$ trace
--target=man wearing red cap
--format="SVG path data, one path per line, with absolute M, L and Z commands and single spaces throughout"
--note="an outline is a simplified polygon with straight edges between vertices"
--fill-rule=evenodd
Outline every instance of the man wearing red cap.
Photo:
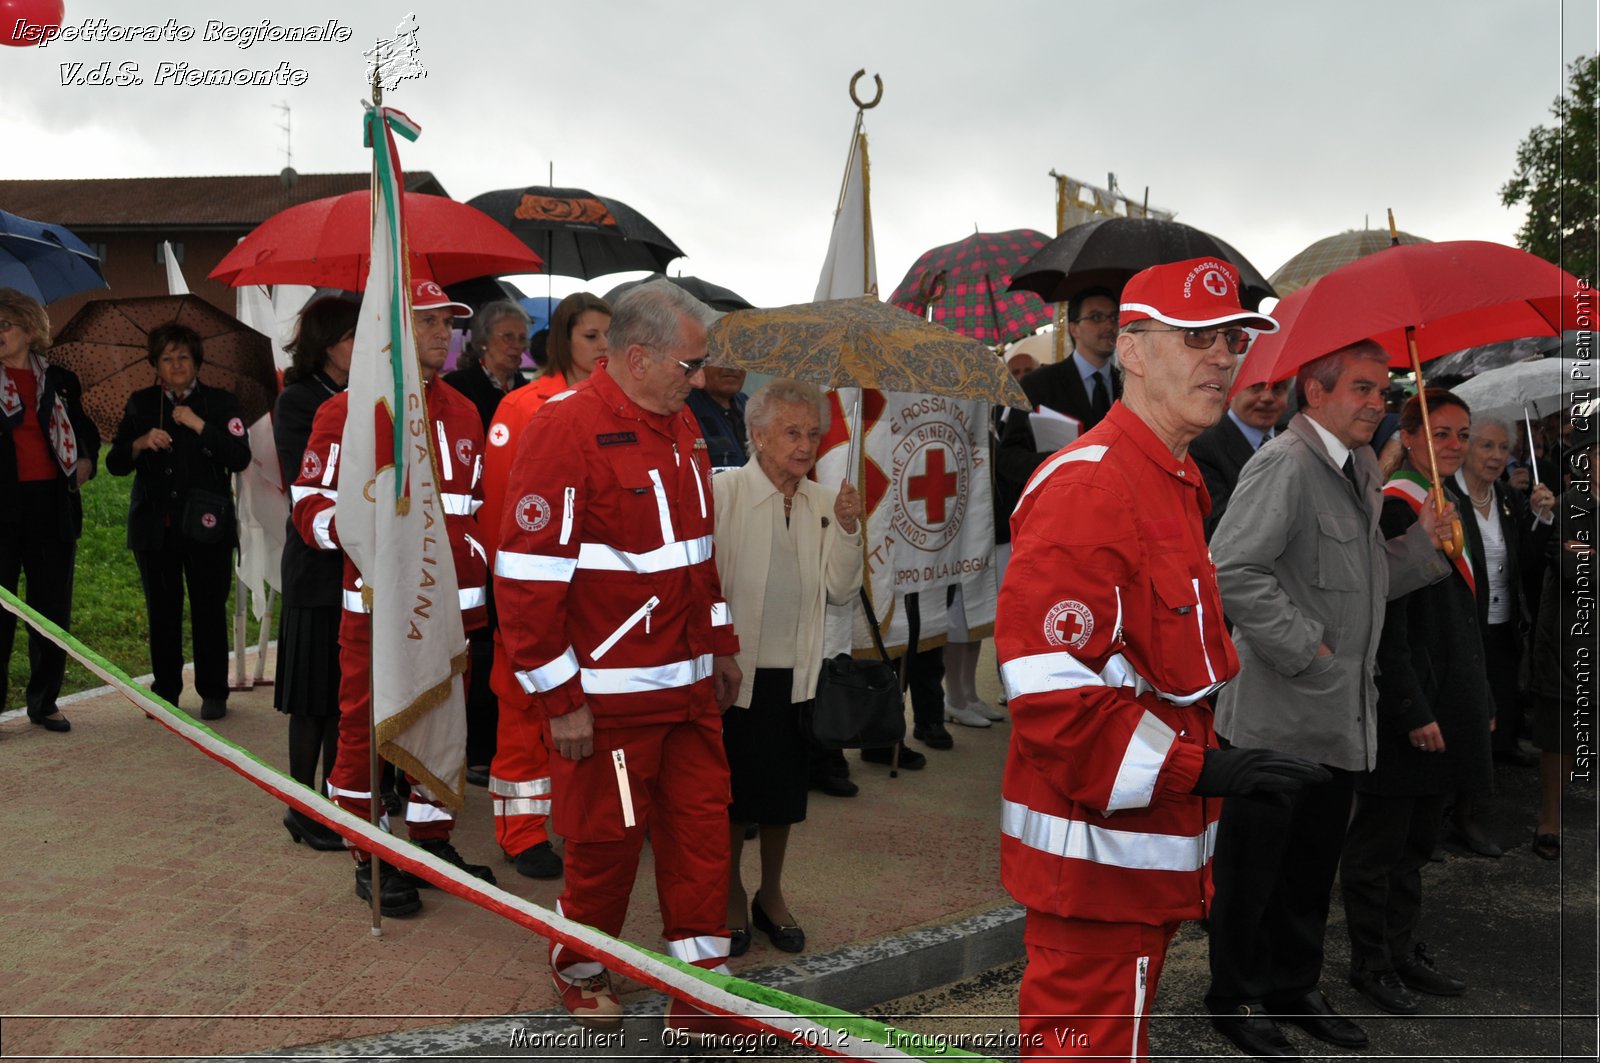
M 1328 774 L 1310 762 L 1268 751 L 1216 749 L 1206 698 L 1238 671 L 1202 529 L 1209 501 L 1187 444 L 1222 416 L 1234 361 L 1249 343 L 1244 325 L 1275 330 L 1273 319 L 1241 309 L 1235 268 L 1216 259 L 1199 259 L 1143 270 L 1123 290 L 1116 355 L 1124 376 L 1124 393 L 1100 424 L 1043 464 L 1028 481 L 1012 519 L 1013 554 L 999 598 L 995 642 L 1015 724 L 1003 781 L 1002 876 L 1009 893 L 1028 908 L 1025 941 L 1029 960 L 1020 993 L 1020 1031 L 1028 1054 L 1145 1058 L 1149 1019 L 1167 944 L 1183 920 L 1203 917 L 1210 898 L 1210 857 L 1222 795 L 1291 790 Z
M 437 377 L 448 356 L 452 318 L 470 315 L 470 307 L 451 301 L 433 280 L 419 279 L 412 285 L 413 332 L 433 438 L 445 444 L 438 452 L 446 520 L 457 575 L 464 630 L 470 632 L 485 625 L 487 567 L 482 535 L 474 515 L 481 502 L 480 459 L 483 444 L 482 421 L 473 403 Z M 344 567 L 344 604 L 340 632 L 340 721 L 337 756 L 329 780 L 330 795 L 343 808 L 365 819 L 370 809 L 371 700 L 369 683 L 371 623 L 361 599 L 359 573 L 347 555 Z M 335 514 L 338 490 L 345 471 L 338 461 L 348 407 L 348 393 L 340 392 L 318 408 L 293 494 L 292 518 L 304 541 L 326 550 L 340 550 Z M 455 817 L 422 786 L 413 784 L 406 812 L 408 835 L 419 847 L 475 876 L 493 882 L 493 874 L 487 866 L 467 864 L 450 843 Z M 416 912 L 421 905 L 414 880 L 387 867 L 381 873 L 380 904 L 384 916 L 401 916 Z M 371 899 L 371 854 L 352 847 L 356 862 L 356 895 Z M 358 470 L 353 479 L 358 486 L 371 472 Z

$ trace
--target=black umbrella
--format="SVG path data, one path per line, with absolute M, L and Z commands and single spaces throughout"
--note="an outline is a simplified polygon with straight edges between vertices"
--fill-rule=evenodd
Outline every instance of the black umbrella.
M 662 273 L 657 272 L 639 280 L 625 282 L 615 287 L 605 295 L 605 301 L 610 304 L 627 291 L 642 284 L 660 280 L 666 280 L 682 289 L 712 309 L 724 312 L 753 309 L 753 305 L 730 290 L 692 276 L 669 277 Z
M 663 271 L 668 263 L 685 254 L 649 220 L 622 201 L 597 196 L 583 189 L 533 186 L 492 191 L 475 197 L 469 203 L 507 228 L 543 258 L 545 273 L 586 279 L 626 271 Z
M 1263 299 L 1276 295 L 1268 281 L 1230 245 L 1200 230 L 1174 221 L 1117 217 L 1101 219 L 1074 226 L 1048 244 L 1016 271 L 1008 290 L 1036 292 L 1049 302 L 1063 302 L 1084 289 L 1103 287 L 1116 292 L 1137 272 L 1155 265 L 1209 256 L 1219 257 L 1238 268 L 1242 285 L 1241 300 L 1246 309 L 1256 310 Z

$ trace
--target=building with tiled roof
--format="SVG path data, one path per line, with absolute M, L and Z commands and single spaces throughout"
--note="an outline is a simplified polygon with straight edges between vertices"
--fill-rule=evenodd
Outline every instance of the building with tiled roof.
M 279 175 L 25 180 L 0 180 L 0 208 L 27 218 L 66 226 L 97 251 L 109 289 L 61 299 L 49 306 L 52 325 L 59 329 L 86 300 L 95 297 L 156 295 L 168 293 L 162 242 L 170 240 L 190 290 L 231 314 L 236 309 L 235 293 L 227 285 L 208 279 L 208 274 L 243 236 L 279 211 L 304 202 L 369 188 L 368 173 L 299 174 L 288 168 Z M 406 173 L 406 190 L 441 195 L 447 192 L 428 171 Z

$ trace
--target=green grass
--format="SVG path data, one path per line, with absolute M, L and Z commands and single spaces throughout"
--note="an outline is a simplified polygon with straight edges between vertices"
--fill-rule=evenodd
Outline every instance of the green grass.
M 83 488 L 84 530 L 77 547 L 72 623 L 69 629 L 76 638 L 133 676 L 150 673 L 148 627 L 142 588 L 133 555 L 126 546 L 126 516 L 133 477 L 113 477 L 103 471 Z M 6 708 L 21 707 L 29 670 L 25 626 L 20 623 L 8 668 L 9 682 Z M 101 680 L 69 657 L 63 695 L 102 685 Z M 255 646 L 259 637 L 259 627 L 253 616 L 248 623 L 248 645 Z M 228 608 L 230 646 L 235 595 L 230 593 Z M 189 620 L 185 617 L 185 659 L 189 661 Z M 26 579 L 18 596 L 26 597 Z

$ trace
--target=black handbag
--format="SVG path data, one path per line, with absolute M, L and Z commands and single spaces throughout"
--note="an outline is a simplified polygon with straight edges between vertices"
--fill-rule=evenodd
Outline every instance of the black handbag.
M 232 501 L 229 495 L 192 487 L 186 494 L 180 518 L 179 529 L 185 538 L 201 544 L 219 543 L 232 534 Z
M 812 741 L 823 749 L 891 747 L 901 742 L 905 735 L 904 709 L 899 674 L 891 663 L 882 641 L 873 609 L 863 589 L 860 594 L 880 660 L 860 660 L 843 653 L 823 661 L 814 698 L 805 712 L 805 726 Z

